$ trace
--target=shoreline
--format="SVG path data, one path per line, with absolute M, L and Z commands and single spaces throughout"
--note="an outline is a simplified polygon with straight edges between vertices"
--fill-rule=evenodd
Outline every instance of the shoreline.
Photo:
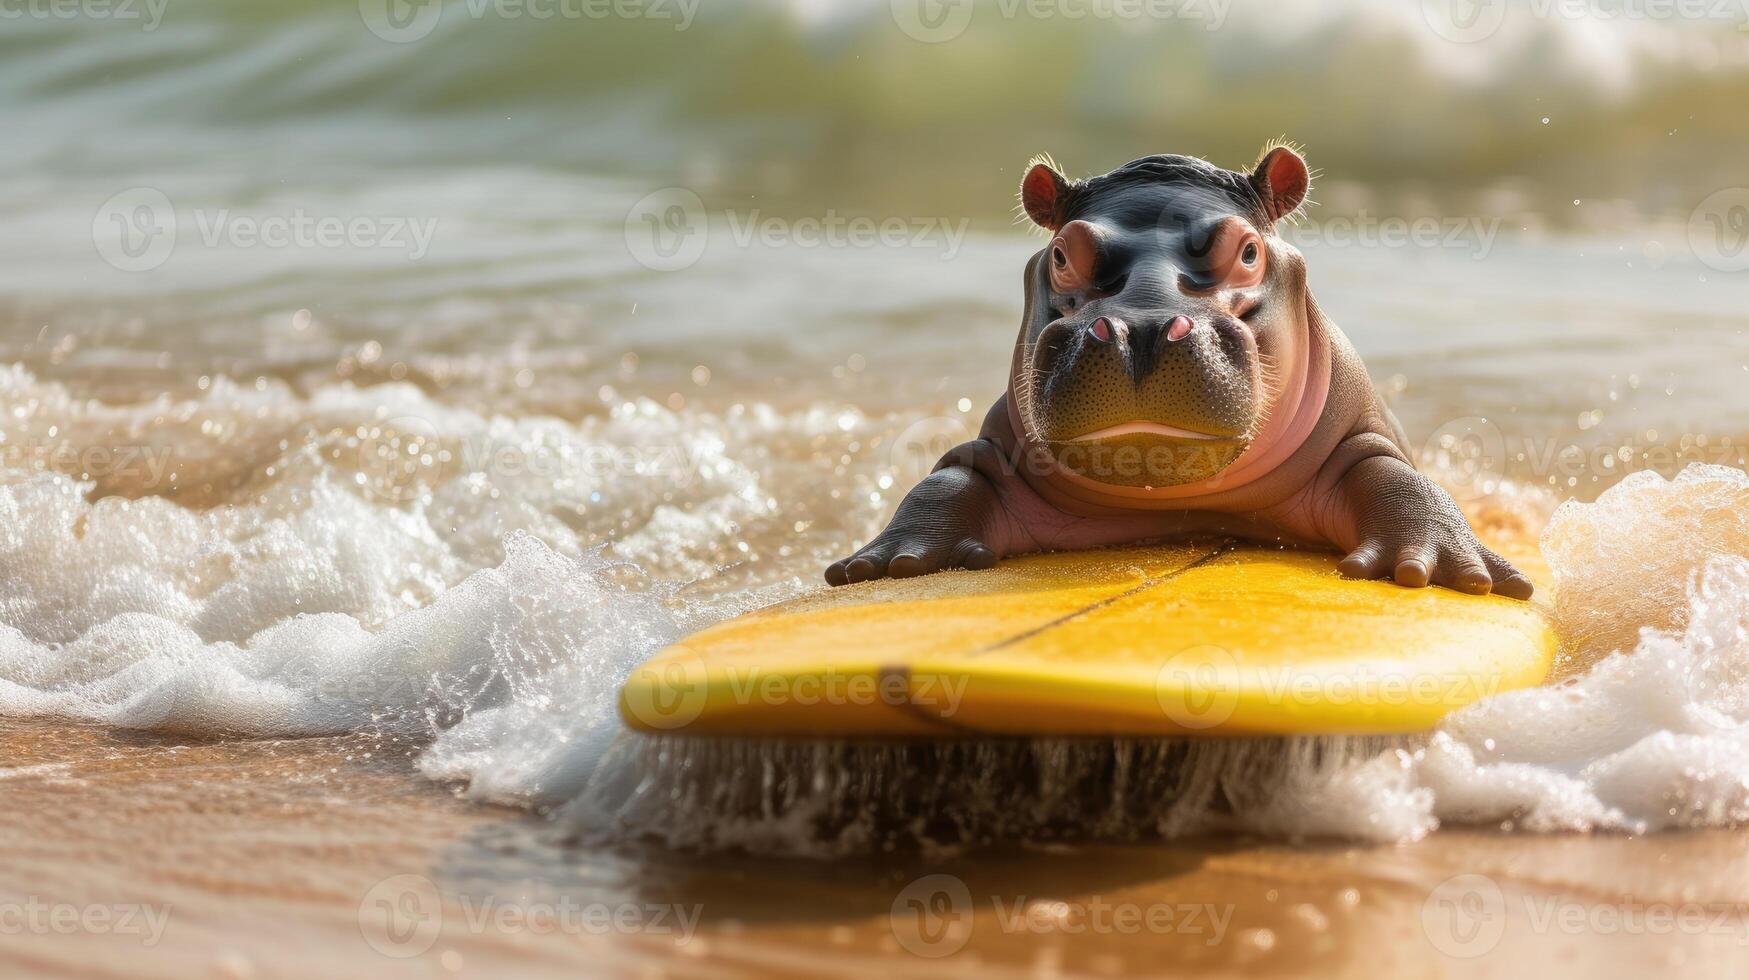
M 73 976 L 366 976 L 615 975 L 815 975 L 853 965 L 924 977 L 945 967 L 980 976 L 1092 975 L 1194 969 L 1221 975 L 1495 975 L 1537 969 L 1591 976 L 1632 975 L 1679 966 L 1721 976 L 1749 964 L 1749 834 L 1739 831 L 1676 832 L 1643 836 L 1510 834 L 1446 829 L 1415 845 L 1292 844 L 1203 839 L 1143 845 L 1057 846 L 832 862 L 592 851 L 557 844 L 540 816 L 467 801 L 414 773 L 409 757 L 419 744 L 354 736 L 294 740 L 193 742 L 46 719 L 0 722 L 10 766 L 1 772 L 0 867 L 0 958 L 16 973 Z M 1476 899 L 1451 892 L 1454 875 L 1482 876 L 1481 917 L 1449 924 L 1437 909 Z

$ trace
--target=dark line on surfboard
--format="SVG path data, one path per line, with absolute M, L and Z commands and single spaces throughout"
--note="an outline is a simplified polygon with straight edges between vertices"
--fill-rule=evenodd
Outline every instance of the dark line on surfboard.
M 1233 541 L 1225 541 L 1209 553 L 1166 574 L 1146 580 L 1125 592 L 1095 602 L 1045 623 L 997 641 L 985 647 L 972 651 L 971 656 L 977 656 L 1000 650 L 1032 638 L 1080 617 L 1171 581 L 1195 569 L 1203 567 L 1232 552 L 1236 546 Z
M 1232 552 L 1236 547 L 1236 542 L 1229 540 L 1217 545 L 1209 552 L 1165 574 L 1147 579 L 1123 593 L 1095 602 L 1045 623 L 971 652 L 969 656 L 977 656 L 1016 644 L 1082 616 L 1171 581 L 1194 569 L 1203 567 Z M 962 723 L 946 715 L 930 711 L 909 699 L 890 705 L 905 715 L 945 734 L 975 735 L 988 734 L 984 729 Z M 911 666 L 903 664 L 892 664 L 879 667 L 876 674 L 882 684 L 891 676 L 903 678 L 907 690 L 910 686 Z
M 908 696 L 907 700 L 894 706 L 907 716 L 919 721 L 943 730 L 943 734 L 959 734 L 968 735 L 985 734 L 981 729 L 959 723 L 946 715 L 927 712 Z M 911 668 L 907 665 L 895 665 L 878 668 L 877 676 L 883 683 L 889 675 L 903 677 L 908 693 L 911 679 Z

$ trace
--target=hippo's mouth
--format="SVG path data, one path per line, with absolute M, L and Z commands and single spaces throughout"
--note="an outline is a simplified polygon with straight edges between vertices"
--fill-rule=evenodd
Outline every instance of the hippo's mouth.
M 1237 437 L 1232 435 L 1199 431 L 1147 420 L 1135 420 L 1101 428 L 1072 437 L 1068 442 L 1096 442 L 1102 440 L 1128 436 L 1155 436 L 1168 439 L 1196 441 L 1201 440 L 1211 441 L 1230 440 Z
M 1260 411 L 1255 402 L 1257 363 L 1245 347 L 1227 350 L 1211 330 L 1162 347 L 1158 344 L 1139 353 L 1111 344 L 1082 343 L 1068 346 L 1034 348 L 1023 356 L 1033 369 L 1022 374 L 1015 389 L 1021 421 L 1036 440 L 1047 445 L 1062 470 L 1099 484 L 1145 490 L 1196 484 L 1216 477 L 1249 446 Z
M 1059 466 L 1084 478 L 1108 485 L 1144 489 L 1180 486 L 1212 479 L 1233 462 L 1250 445 L 1250 433 L 1213 433 L 1158 422 L 1137 420 L 1103 427 L 1065 439 L 1045 439 Z

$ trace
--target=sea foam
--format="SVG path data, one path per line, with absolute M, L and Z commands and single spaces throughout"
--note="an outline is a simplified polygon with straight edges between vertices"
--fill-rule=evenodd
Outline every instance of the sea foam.
M 826 407 L 781 413 L 756 405 L 717 415 L 628 401 L 584 421 L 491 418 L 436 404 L 411 386 L 321 389 L 307 396 L 219 384 L 200 402 L 127 407 L 80 401 L 15 369 L 0 378 L 0 434 L 8 446 L 96 443 L 123 431 L 148 444 L 155 425 L 175 428 L 177 486 L 232 486 L 221 500 L 193 507 L 166 494 L 110 495 L 116 474 L 71 474 L 13 455 L 0 481 L 0 711 L 168 732 L 281 737 L 370 730 L 428 735 L 419 769 L 480 799 L 540 805 L 575 827 L 638 836 L 653 825 L 653 744 L 625 730 L 615 711 L 616 688 L 635 664 L 684 632 L 812 587 L 820 562 L 879 526 L 893 462 L 866 449 L 910 422 Z M 1568 502 L 1553 514 L 1542 540 L 1558 596 L 1552 611 L 1565 643 L 1558 683 L 1494 697 L 1453 714 L 1426 740 L 1393 748 L 1289 746 L 1270 767 L 1223 756 L 1224 780 L 1261 772 L 1268 785 L 1182 783 L 1147 769 L 1182 762 L 1182 753 L 1127 746 L 1129 788 L 1245 800 L 1218 825 L 1174 817 L 1160 833 L 1231 829 L 1287 837 L 1412 841 L 1440 825 L 1483 824 L 1532 831 L 1721 826 L 1749 818 L 1749 476 L 1731 468 L 1693 466 L 1672 480 L 1635 473 L 1591 503 Z M 1037 745 L 1026 764 L 1063 787 L 1102 764 L 1083 747 Z M 797 810 L 742 825 L 741 846 L 796 840 L 807 814 Z M 823 770 L 803 791 L 855 781 Z M 991 760 L 969 747 L 962 760 L 971 772 Z M 815 751 L 806 762 L 826 768 L 846 760 Z M 237 456 L 253 459 L 252 476 L 237 477 Z

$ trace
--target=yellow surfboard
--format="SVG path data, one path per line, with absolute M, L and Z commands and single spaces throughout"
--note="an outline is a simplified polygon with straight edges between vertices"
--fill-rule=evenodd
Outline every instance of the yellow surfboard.
M 1337 556 L 1216 543 L 1019 557 L 986 571 L 946 573 L 825 590 L 708 628 L 665 650 L 634 671 L 620 692 L 621 714 L 637 730 L 678 734 L 838 736 L 1383 734 L 1425 731 L 1450 711 L 1491 694 L 1542 683 L 1557 651 L 1541 593 L 1535 603 L 1343 579 L 1336 571 Z M 1512 555 L 1536 579 L 1538 566 Z

